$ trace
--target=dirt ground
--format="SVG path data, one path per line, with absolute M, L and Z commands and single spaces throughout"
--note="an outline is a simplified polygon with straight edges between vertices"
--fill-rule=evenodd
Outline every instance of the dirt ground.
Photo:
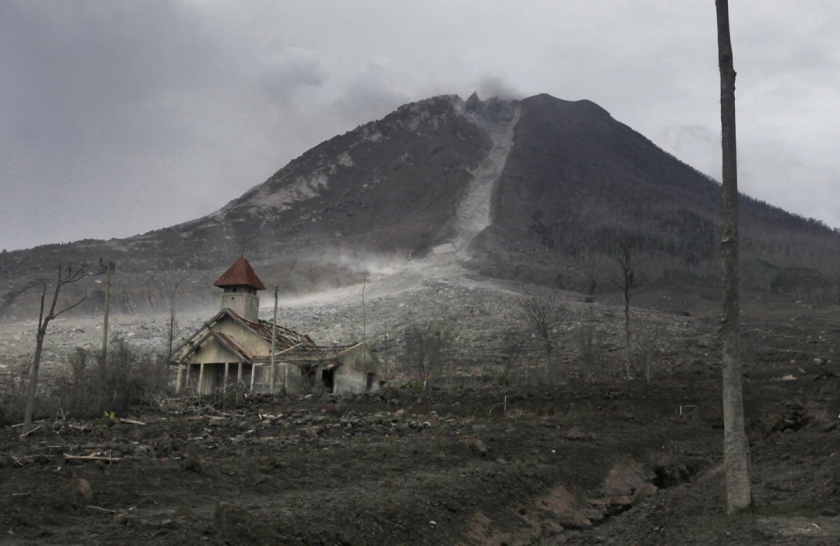
M 87 421 L 49 420 L 25 440 L 18 439 L 18 429 L 6 426 L 0 434 L 0 544 L 289 544 L 332 545 L 427 544 L 480 545 L 569 544 L 840 544 L 840 399 L 832 365 L 817 362 L 807 367 L 796 365 L 747 369 L 745 391 L 755 511 L 727 517 L 721 461 L 722 423 L 718 377 L 699 365 L 648 385 L 639 380 L 522 388 L 491 387 L 427 392 L 387 388 L 377 393 L 338 399 L 329 395 L 231 400 L 175 401 L 122 418 Z

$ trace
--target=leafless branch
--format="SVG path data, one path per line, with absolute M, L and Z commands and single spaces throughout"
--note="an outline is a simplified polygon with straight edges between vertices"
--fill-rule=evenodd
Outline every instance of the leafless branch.
M 541 338 L 546 355 L 549 372 L 552 372 L 552 354 L 554 347 L 554 332 L 561 322 L 563 313 L 559 297 L 556 291 L 541 293 L 528 294 L 521 304 L 522 315 L 527 326 Z
M 55 313 L 53 318 L 56 318 L 66 312 L 69 311 L 78 306 L 82 303 L 87 300 L 87 297 L 85 296 L 75 303 L 67 307 L 56 313 Z

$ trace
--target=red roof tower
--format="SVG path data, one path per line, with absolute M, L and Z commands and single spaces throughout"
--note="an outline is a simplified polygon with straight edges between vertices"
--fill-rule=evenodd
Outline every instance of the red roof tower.
M 223 288 L 221 303 L 221 309 L 230 309 L 245 319 L 252 321 L 258 321 L 259 313 L 259 301 L 258 290 L 265 290 L 265 287 L 247 260 L 242 255 L 219 279 L 215 281 L 214 286 Z

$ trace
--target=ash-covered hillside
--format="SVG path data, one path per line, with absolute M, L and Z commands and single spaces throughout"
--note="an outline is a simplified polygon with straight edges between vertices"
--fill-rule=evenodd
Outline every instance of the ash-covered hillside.
M 205 218 L 125 239 L 50 245 L 0 255 L 0 317 L 8 319 L 36 315 L 40 285 L 53 279 L 58 262 L 97 265 L 100 259 L 115 262 L 114 303 L 122 313 L 147 313 L 168 309 L 174 297 L 182 307 L 213 302 L 212 281 L 244 250 L 266 285 L 278 284 L 285 293 L 298 294 L 362 282 L 366 269 L 400 267 L 410 260 L 458 262 L 479 275 L 537 283 L 585 292 L 611 290 L 616 267 L 613 257 L 622 245 L 630 248 L 640 264 L 637 278 L 646 283 L 715 283 L 718 277 L 717 236 L 720 184 L 676 159 L 590 101 L 566 101 L 542 94 L 519 101 L 481 100 L 475 94 L 465 101 L 456 96 L 441 96 L 402 106 L 391 114 L 322 143 L 286 165 L 266 181 Z M 792 294 L 799 298 L 836 299 L 840 237 L 827 227 L 744 197 L 741 209 L 745 284 L 751 288 Z M 79 313 L 97 312 L 105 299 L 101 284 L 92 279 L 66 290 L 66 299 L 89 296 Z
M 720 276 L 718 218 L 722 201 L 720 184 L 657 147 L 647 138 L 612 118 L 607 111 L 589 101 L 566 102 L 545 94 L 521 100 L 521 116 L 515 128 L 514 143 L 503 173 L 495 186 L 492 207 L 493 224 L 474 244 L 479 269 L 493 276 L 510 277 L 582 291 L 600 286 L 617 267 L 614 259 L 621 245 L 629 247 L 640 266 L 641 282 L 683 282 L 716 283 Z M 748 288 L 792 294 L 801 299 L 811 298 L 836 301 L 838 281 L 838 244 L 840 236 L 823 224 L 797 216 L 743 195 L 740 203 L 742 278 Z

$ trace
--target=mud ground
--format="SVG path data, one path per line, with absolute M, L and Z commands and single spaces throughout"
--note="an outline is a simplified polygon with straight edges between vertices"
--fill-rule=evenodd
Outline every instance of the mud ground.
M 167 401 L 119 419 L 49 420 L 23 441 L 13 426 L 0 431 L 0 544 L 214 544 L 404 545 L 697 544 L 840 544 L 840 420 L 839 379 L 830 363 L 748 368 L 745 393 L 755 510 L 727 517 L 721 461 L 722 424 L 719 379 L 702 367 L 678 372 L 647 385 L 642 381 L 573 382 L 553 387 L 490 387 L 429 392 L 388 388 L 376 393 L 344 398 L 321 395 Z

